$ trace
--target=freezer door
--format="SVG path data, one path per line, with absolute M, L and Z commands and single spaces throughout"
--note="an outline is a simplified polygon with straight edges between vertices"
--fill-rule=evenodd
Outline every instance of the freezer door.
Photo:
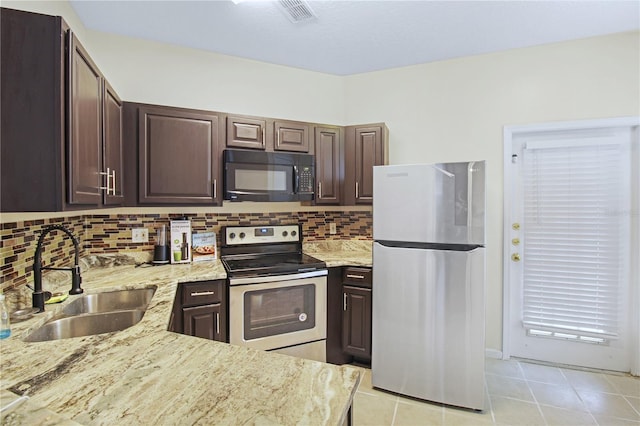
M 375 387 L 426 400 L 479 410 L 484 409 L 484 375 L 485 355 L 484 322 L 485 316 L 484 293 L 484 248 L 476 248 L 470 251 L 430 250 L 386 247 L 376 242 L 373 247 L 372 370 L 372 383 Z
M 473 244 L 484 245 L 485 241 L 484 227 L 485 221 L 485 161 L 449 163 L 427 165 L 399 165 L 374 167 L 373 198 L 373 240 L 425 242 L 430 243 Z

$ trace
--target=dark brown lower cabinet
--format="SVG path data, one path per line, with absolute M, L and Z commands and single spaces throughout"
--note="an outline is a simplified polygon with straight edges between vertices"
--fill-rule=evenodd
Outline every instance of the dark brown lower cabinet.
M 370 360 L 371 356 L 371 309 L 372 293 L 371 289 L 361 288 L 349 286 L 343 286 L 343 295 L 344 299 L 343 314 L 343 351 L 348 354 L 355 356 L 363 360 Z
M 327 362 L 335 364 L 343 364 L 355 361 L 366 364 L 371 363 L 372 321 L 372 275 L 371 268 L 357 267 L 329 268 L 327 303 L 328 307 L 327 318 Z
M 221 322 L 221 304 L 213 304 L 209 305 L 182 308 L 183 320 L 183 333 L 189 335 L 214 340 L 220 341 L 222 333 Z
M 351 362 L 352 356 L 345 354 L 342 349 L 342 303 L 343 299 L 342 282 L 342 267 L 329 268 L 327 284 L 327 331 L 326 354 L 326 361 L 333 364 L 340 365 Z
M 179 333 L 223 342 L 227 342 L 227 322 L 226 281 L 222 280 L 206 281 L 180 284 L 176 296 L 176 300 L 174 304 L 174 312 L 170 329 Z

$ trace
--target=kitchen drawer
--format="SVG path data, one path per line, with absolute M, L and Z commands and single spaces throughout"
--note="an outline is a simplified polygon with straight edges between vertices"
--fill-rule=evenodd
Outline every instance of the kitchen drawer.
M 361 287 L 372 288 L 372 272 L 371 268 L 357 267 L 346 267 L 343 271 L 343 284 L 348 284 L 357 286 Z
M 223 298 L 223 289 L 224 281 L 217 282 L 211 281 L 206 282 L 199 282 L 182 284 L 182 305 L 185 306 L 201 305 L 217 303 L 221 303 Z

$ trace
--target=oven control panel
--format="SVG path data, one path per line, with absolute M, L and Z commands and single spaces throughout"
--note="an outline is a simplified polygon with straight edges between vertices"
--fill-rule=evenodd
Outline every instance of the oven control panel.
M 258 226 L 229 226 L 225 228 L 224 237 L 226 245 L 238 245 L 271 243 L 294 242 L 298 242 L 302 240 L 300 226 L 296 224 L 292 225 L 280 225 Z

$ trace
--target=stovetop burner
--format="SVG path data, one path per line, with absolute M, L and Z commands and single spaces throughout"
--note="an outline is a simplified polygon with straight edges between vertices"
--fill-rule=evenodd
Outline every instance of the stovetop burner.
M 223 231 L 223 244 L 221 248 L 221 260 L 230 278 L 279 275 L 292 274 L 326 269 L 326 264 L 318 259 L 302 253 L 302 244 L 301 225 L 242 226 L 226 227 Z
M 327 268 L 325 263 L 311 256 L 302 253 L 292 254 L 273 254 L 231 258 L 223 257 L 222 262 L 229 275 L 233 277 L 239 276 L 256 275 L 274 275 L 304 272 Z

